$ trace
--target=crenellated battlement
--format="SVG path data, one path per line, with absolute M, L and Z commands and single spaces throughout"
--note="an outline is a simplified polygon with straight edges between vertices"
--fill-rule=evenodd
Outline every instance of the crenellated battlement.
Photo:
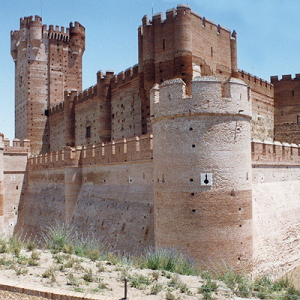
M 244 82 L 250 85 L 251 89 L 256 90 L 254 91 L 260 92 L 266 94 L 271 97 L 273 97 L 273 91 L 274 89 L 273 84 L 263 79 L 246 72 L 242 70 L 239 70 L 238 73 L 238 78 L 242 79 Z
M 147 15 L 144 16 L 142 20 L 142 24 L 139 29 L 143 35 L 145 29 L 150 26 L 154 27 L 161 26 L 166 22 L 174 21 L 175 18 L 190 18 L 190 16 L 196 17 L 200 20 L 202 27 L 208 30 L 214 31 L 218 34 L 226 33 L 231 32 L 231 30 L 221 25 L 216 23 L 205 17 L 203 17 L 199 14 L 191 10 L 190 5 L 179 4 L 181 5 L 177 5 L 177 8 L 173 8 L 166 11 L 166 17 L 164 20 L 162 12 L 157 13 L 152 16 L 152 20 L 149 20 Z M 236 38 L 236 33 L 232 34 L 232 38 Z
M 112 89 L 119 88 L 122 86 L 127 84 L 133 80 L 137 78 L 138 78 L 139 74 L 138 69 L 138 65 L 134 65 L 133 67 L 128 68 L 124 71 L 121 72 L 114 76 L 111 80 L 111 87 Z
M 57 104 L 58 105 L 53 106 L 50 108 L 49 109 L 49 115 L 53 115 L 63 111 L 64 109 L 64 102 L 61 102 Z
M 133 137 L 129 139 L 124 139 L 116 141 L 112 141 L 106 144 L 102 143 L 96 144 L 95 145 L 79 146 L 75 148 L 65 147 L 64 150 L 56 151 L 29 157 L 28 166 L 29 170 L 33 170 L 47 168 L 57 168 L 65 166 L 93 165 L 97 164 L 120 163 L 143 160 L 151 160 L 153 157 L 153 134 L 149 134 L 138 137 Z
M 288 81 L 295 81 L 300 80 L 300 74 L 295 74 L 295 77 L 291 77 L 293 76 L 290 74 L 286 75 L 282 75 L 282 77 L 280 80 L 278 76 L 273 76 L 269 77 L 271 78 L 271 83 L 279 82 Z
M 212 76 L 206 76 L 202 77 L 197 77 L 192 80 L 192 95 L 188 96 L 186 92 L 186 84 L 180 79 L 167 80 L 161 86 L 155 85 L 150 92 L 152 111 L 154 113 L 153 118 L 159 118 L 172 117 L 175 115 L 181 115 L 208 114 L 233 115 L 246 116 L 247 118 L 251 118 L 251 103 L 250 90 L 244 82 L 235 78 L 231 78 L 224 82 L 217 78 Z
M 0 134 L 0 151 L 2 147 L 3 151 L 4 149 L 4 153 L 27 153 L 27 155 L 30 155 L 31 149 L 30 140 L 28 139 L 26 139 L 22 142 L 17 138 L 14 139 L 12 145 L 11 144 L 9 139 L 4 137 L 4 136 L 1 132 Z
M 47 25 L 43 25 L 42 30 L 43 28 L 43 38 L 47 39 L 51 39 L 60 40 L 67 42 L 70 40 L 70 28 L 66 28 L 62 26 L 61 27 L 57 26 L 53 27 L 55 26 L 51 25 L 48 28 Z
M 30 27 L 40 26 L 42 23 L 42 18 L 40 16 L 36 15 L 34 16 L 36 17 L 31 16 L 22 18 L 20 18 L 20 29 L 21 29 L 25 28 L 30 29 Z
M 72 148 L 70 147 L 65 147 L 63 150 L 46 153 L 38 155 L 34 155 L 28 158 L 28 170 L 35 170 L 45 168 L 57 168 L 67 166 L 78 166 L 80 157 L 81 147 Z
M 75 94 L 74 100 L 75 104 L 81 103 L 89 100 L 92 99 L 98 95 L 97 85 L 90 87 L 87 89 L 81 92 L 76 95 Z
M 252 141 L 251 145 L 252 159 L 252 165 L 300 165 L 300 145 L 291 143 L 287 143 L 275 141 L 274 142 L 270 141 L 261 141 L 256 139 Z

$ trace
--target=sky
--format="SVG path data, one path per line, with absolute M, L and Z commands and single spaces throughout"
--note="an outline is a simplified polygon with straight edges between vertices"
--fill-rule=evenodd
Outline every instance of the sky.
M 300 73 L 300 24 L 299 20 L 300 6 L 300 0 L 191 0 L 187 3 L 170 0 L 117 0 L 113 1 L 93 0 L 0 0 L 0 16 L 1 20 L 0 33 L 0 89 L 1 93 L 0 102 L 0 132 L 12 140 L 14 136 L 14 63 L 10 54 L 10 31 L 19 29 L 20 18 L 25 16 L 38 15 L 42 17 L 44 24 L 68 27 L 70 22 L 79 21 L 86 29 L 86 48 L 83 58 L 83 90 L 96 84 L 96 73 L 100 70 L 113 70 L 118 73 L 138 63 L 138 28 L 144 15 L 148 15 L 150 20 L 153 13 L 163 12 L 165 19 L 165 11 L 182 3 L 189 4 L 192 10 L 205 17 L 217 23 L 237 32 L 238 58 L 238 68 L 269 81 L 270 76 L 292 74 Z

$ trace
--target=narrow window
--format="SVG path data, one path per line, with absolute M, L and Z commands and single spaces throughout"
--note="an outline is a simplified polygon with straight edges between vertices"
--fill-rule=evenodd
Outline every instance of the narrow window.
M 294 90 L 292 90 L 292 95 L 294 98 Z
M 300 124 L 300 115 L 297 115 L 297 123 Z
M 165 50 L 165 39 L 163 39 L 163 50 Z
M 213 57 L 213 47 L 211 47 L 211 57 Z
M 89 126 L 87 127 L 86 128 L 86 136 L 87 138 L 91 137 L 91 127 Z

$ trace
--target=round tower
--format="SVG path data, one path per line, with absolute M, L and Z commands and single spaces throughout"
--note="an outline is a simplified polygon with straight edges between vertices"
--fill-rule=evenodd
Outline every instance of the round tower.
M 251 108 L 249 87 L 240 80 L 232 78 L 223 84 L 216 77 L 196 77 L 192 82 L 192 97 L 187 96 L 185 83 L 180 79 L 166 81 L 160 87 L 156 86 L 151 90 L 151 104 L 153 108 L 153 123 L 154 145 L 153 153 L 154 165 L 154 214 L 155 246 L 174 247 L 195 258 L 198 263 L 208 264 L 224 261 L 238 269 L 251 265 L 252 251 L 252 196 L 250 130 Z

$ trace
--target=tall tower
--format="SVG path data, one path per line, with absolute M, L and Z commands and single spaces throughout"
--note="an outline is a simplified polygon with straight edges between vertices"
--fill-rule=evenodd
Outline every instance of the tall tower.
M 181 5 L 167 11 L 165 21 L 163 18 L 163 13 L 159 13 L 152 16 L 152 20 L 148 20 L 147 16 L 143 17 L 142 24 L 139 28 L 138 34 L 139 48 L 139 61 L 140 93 L 142 101 L 142 132 L 143 134 L 149 131 L 150 107 L 150 90 L 155 83 L 160 84 L 164 81 L 176 78 L 181 78 L 186 84 L 187 93 L 191 94 L 191 82 L 194 77 L 199 76 L 208 76 L 212 75 L 223 80 L 233 77 L 237 77 L 237 56 L 236 33 L 205 18 L 192 11 L 189 5 Z
M 154 174 L 154 233 L 156 246 L 179 248 L 196 259 L 200 263 L 208 264 L 211 260 L 225 261 L 234 267 L 241 268 L 251 264 L 252 254 L 252 195 L 250 122 L 251 118 L 250 88 L 239 79 L 232 78 L 223 83 L 215 77 L 206 76 L 193 78 L 191 96 L 187 96 L 185 83 L 180 79 L 175 79 L 164 82 L 160 87 L 156 86 L 151 90 L 151 102 L 153 114 L 153 124 L 154 146 L 153 152 Z
M 47 117 L 47 110 L 52 106 L 63 101 L 64 97 L 64 90 L 72 90 L 76 89 L 78 92 L 82 90 L 82 58 L 85 48 L 85 28 L 76 21 L 74 26 L 70 22 L 70 27 L 64 30 L 64 27 L 58 27 L 42 25 L 42 18 L 36 15 L 34 20 L 32 16 L 20 19 L 20 30 L 11 31 L 11 54 L 15 63 L 15 137 L 22 141 L 27 138 L 31 140 L 32 149 L 32 153 L 48 152 L 49 148 L 49 131 Z

